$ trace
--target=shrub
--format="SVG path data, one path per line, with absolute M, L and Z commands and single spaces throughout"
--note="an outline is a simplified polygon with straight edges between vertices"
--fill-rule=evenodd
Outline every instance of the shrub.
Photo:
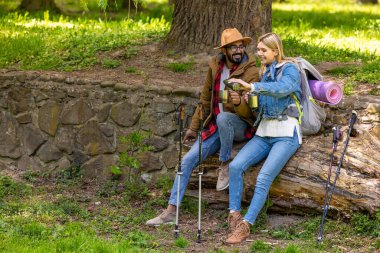
M 26 195 L 29 191 L 30 193 L 30 188 L 29 186 L 22 183 L 15 182 L 9 177 L 0 175 L 0 200 L 9 196 L 18 197 L 19 197 Z
M 121 62 L 118 60 L 109 59 L 105 59 L 102 64 L 104 65 L 102 66 L 109 69 L 113 69 L 116 68 L 121 65 Z
M 174 62 L 167 64 L 167 68 L 175 72 L 186 72 L 192 69 L 195 63 L 196 62 Z
M 271 251 L 272 247 L 269 245 L 260 240 L 257 240 L 251 244 L 250 249 L 249 247 L 250 252 L 258 252 L 267 253 Z
M 185 238 L 181 237 L 177 238 L 174 242 L 174 245 L 180 248 L 184 248 L 188 246 L 189 243 L 188 242 Z

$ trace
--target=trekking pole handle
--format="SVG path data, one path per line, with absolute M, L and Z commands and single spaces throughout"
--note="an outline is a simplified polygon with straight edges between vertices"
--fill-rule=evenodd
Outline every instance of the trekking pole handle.
M 338 125 L 336 126 L 335 126 L 332 128 L 333 132 L 333 143 L 336 144 L 340 138 L 341 135 L 340 130 Z
M 199 102 L 198 105 L 198 111 L 199 109 L 198 113 L 200 120 L 203 121 L 203 106 L 202 102 Z M 199 127 L 202 128 L 202 126 Z
M 349 127 L 351 129 L 355 123 L 357 119 L 357 112 L 354 110 L 353 110 L 350 118 Z
M 184 106 L 186 104 L 182 103 L 180 105 L 179 112 L 180 116 L 180 120 L 183 122 L 185 117 L 185 113 Z

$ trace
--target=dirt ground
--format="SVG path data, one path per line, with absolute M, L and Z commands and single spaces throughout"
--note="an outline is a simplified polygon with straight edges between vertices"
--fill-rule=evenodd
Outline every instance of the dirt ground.
M 37 74 L 52 75 L 57 75 L 74 78 L 91 80 L 120 82 L 132 85 L 144 85 L 165 86 L 174 88 L 183 87 L 202 87 L 208 68 L 208 63 L 212 56 L 204 53 L 193 55 L 178 54 L 168 51 L 163 51 L 159 43 L 151 44 L 137 47 L 120 49 L 98 55 L 98 59 L 111 59 L 118 60 L 122 63 L 117 68 L 111 69 L 105 68 L 99 64 L 88 69 L 70 72 L 44 71 L 29 71 Z M 357 65 L 359 63 L 322 62 L 315 66 L 323 74 L 326 81 L 333 81 L 342 86 L 344 86 L 346 80 L 327 75 L 328 71 L 335 68 L 353 65 Z M 174 72 L 167 67 L 168 64 L 175 62 L 194 62 L 193 68 L 185 72 Z M 353 93 L 366 94 L 374 87 L 369 84 L 361 83 Z M 135 53 L 126 59 L 124 54 L 132 49 Z M 1 72 L 20 72 L 12 68 L 5 70 L 1 70 Z M 127 71 L 132 68 L 134 69 L 133 73 Z

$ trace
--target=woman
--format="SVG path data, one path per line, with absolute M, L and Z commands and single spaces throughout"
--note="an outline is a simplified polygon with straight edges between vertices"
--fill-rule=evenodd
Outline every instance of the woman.
M 273 33 L 267 33 L 259 38 L 257 50 L 261 63 L 260 75 L 262 81 L 255 83 L 249 84 L 239 79 L 230 79 L 230 82 L 236 82 L 241 84 L 245 90 L 259 94 L 257 113 L 259 125 L 256 134 L 240 151 L 229 166 L 230 172 L 229 208 L 230 212 L 228 219 L 230 231 L 226 242 L 230 244 L 239 243 L 248 238 L 250 233 L 250 227 L 255 221 L 264 204 L 271 185 L 273 181 L 287 162 L 300 146 L 302 141 L 301 129 L 299 125 L 297 117 L 294 113 L 295 101 L 295 96 L 300 102 L 301 93 L 300 72 L 291 59 L 284 57 L 282 42 L 278 35 Z M 257 164 L 266 157 L 267 158 L 260 171 L 257 178 L 253 197 L 248 210 L 244 218 L 240 215 L 243 186 L 243 173 L 251 166 Z

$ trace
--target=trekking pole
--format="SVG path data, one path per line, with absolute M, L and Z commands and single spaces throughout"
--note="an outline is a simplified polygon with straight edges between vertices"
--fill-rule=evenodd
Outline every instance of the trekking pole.
M 332 197 L 336 184 L 337 180 L 339 176 L 341 167 L 343 163 L 344 156 L 349 142 L 349 138 L 351 134 L 354 125 L 357 119 L 357 112 L 353 110 L 349 121 L 349 127 L 348 131 L 341 156 L 339 162 L 338 166 L 336 170 L 336 173 L 333 184 L 328 194 L 327 199 L 325 202 L 326 203 L 323 212 L 321 226 L 319 230 L 319 232 L 317 240 L 319 246 L 323 238 L 323 233 L 322 235 L 323 229 L 324 219 L 325 219 Z
M 179 204 L 180 194 L 180 186 L 181 176 L 183 173 L 181 170 L 181 163 L 182 157 L 181 159 L 182 151 L 182 134 L 183 130 L 184 110 L 184 105 L 182 102 L 179 106 L 179 124 L 180 128 L 179 135 L 180 148 L 179 153 L 179 158 L 177 174 L 178 179 L 177 190 L 176 209 L 175 229 L 174 230 L 175 234 L 175 238 L 179 238 L 179 208 L 180 202 Z
M 198 135 L 199 147 L 199 160 L 198 169 L 199 183 L 198 210 L 198 224 L 197 239 L 197 243 L 201 243 L 201 193 L 202 187 L 201 189 L 202 181 L 203 170 L 202 167 L 202 140 L 203 120 L 203 107 L 201 103 L 199 103 L 199 113 L 200 123 L 200 127 Z
M 325 215 L 327 212 L 327 202 L 330 186 L 331 188 L 330 182 L 332 167 L 334 159 L 334 152 L 336 151 L 338 142 L 340 135 L 340 133 L 339 126 L 335 126 L 332 128 L 333 132 L 333 143 L 332 150 L 330 156 L 330 160 L 328 174 L 326 185 L 324 201 L 323 214 L 318 234 L 318 242 L 319 244 L 322 239 L 324 222 L 326 216 Z

